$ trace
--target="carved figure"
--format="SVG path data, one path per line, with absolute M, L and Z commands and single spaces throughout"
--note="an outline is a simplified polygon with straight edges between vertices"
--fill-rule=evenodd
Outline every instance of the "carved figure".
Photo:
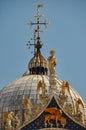
M 40 93 L 39 95 L 39 99 L 43 102 L 45 103 L 47 100 L 46 101 L 47 97 L 47 93 L 46 95 L 47 91 L 46 86 L 44 82 L 44 80 L 40 81 L 39 80 L 37 87 L 37 91 L 39 94 L 41 89 L 42 91 L 41 95 Z
M 57 62 L 56 58 L 54 57 L 55 51 L 53 50 L 50 51 L 51 56 L 48 57 L 48 65 L 50 73 L 50 75 L 56 75 L 56 69 L 55 69 Z
M 53 125 L 51 122 L 51 120 L 54 120 L 56 124 L 57 127 L 58 123 L 58 120 L 64 128 L 65 124 L 66 126 L 66 120 L 63 116 L 62 118 L 62 110 L 57 108 L 51 107 L 53 108 L 46 108 L 44 111 L 47 113 L 49 113 L 45 115 L 44 124 L 46 125 L 44 126 L 49 125 Z
M 37 87 L 37 91 L 39 94 L 40 88 L 42 87 L 42 83 L 41 79 L 38 83 Z
M 30 100 L 31 99 L 25 98 L 24 98 L 22 103 L 23 107 L 24 108 L 28 111 L 30 115 L 32 114 L 32 110 L 33 106 Z
M 20 115 L 16 114 L 15 119 L 15 125 L 16 129 L 18 129 L 20 125 L 20 121 L 19 116 Z
M 23 107 L 24 111 L 24 120 L 25 122 L 29 120 L 31 118 L 32 114 L 32 110 L 33 106 L 30 100 L 31 99 L 25 98 L 24 98 L 22 102 Z
M 67 82 L 63 81 L 63 83 L 61 87 L 62 88 L 61 92 L 64 98 L 65 97 L 68 95 L 66 94 L 68 93 L 66 93 L 67 91 L 70 96 L 72 103 L 74 109 L 74 105 L 74 104 L 71 93 L 70 92 L 70 87 L 68 82 L 66 81 Z M 75 112 L 73 108 L 73 113 L 75 113 Z M 67 101 L 67 98 L 64 99 L 66 100 L 64 101 Z
M 74 100 L 76 101 L 76 114 L 78 114 L 79 110 L 79 106 L 81 105 L 84 109 L 84 105 L 81 99 L 79 98 Z
M 84 109 L 84 105 L 81 99 L 79 97 L 77 100 L 77 103 L 83 107 Z
M 61 87 L 62 87 L 62 94 L 65 95 L 66 94 L 65 91 L 66 89 L 70 94 L 70 90 L 69 83 L 64 81 L 63 82 L 63 83 Z
M 45 119 L 44 122 L 45 124 L 47 123 L 49 125 L 51 124 L 50 120 L 55 120 L 56 123 L 56 126 L 59 120 L 61 119 L 62 116 L 62 110 L 59 110 L 59 109 L 56 112 L 54 111 L 54 112 L 50 112 L 50 113 L 54 113 L 54 114 L 47 114 L 47 115 L 45 115 Z M 53 110 L 53 109 L 52 109 Z M 55 109 L 54 109 L 55 110 Z M 55 112 L 55 113 L 54 112 Z
M 38 94 L 41 88 L 42 90 L 42 97 L 45 97 L 46 95 L 47 89 L 46 91 L 46 86 L 44 82 L 44 80 L 40 81 L 39 81 L 37 86 L 37 90 Z
M 12 125 L 12 121 L 14 121 L 14 113 L 12 112 L 11 111 L 8 115 L 7 119 L 6 120 L 5 130 L 14 130 L 14 127 Z

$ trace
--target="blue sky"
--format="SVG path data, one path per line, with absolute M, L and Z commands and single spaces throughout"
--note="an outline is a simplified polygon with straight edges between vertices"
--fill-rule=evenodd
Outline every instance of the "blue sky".
M 29 29 L 28 25 L 27 24 L 32 16 L 36 14 L 36 8 L 38 3 L 44 4 L 44 6 L 41 10 L 41 13 L 45 15 L 49 20 L 51 24 L 50 25 L 50 26 L 45 32 L 41 34 L 41 39 L 43 43 L 42 53 L 45 57 L 46 59 L 49 55 L 49 51 L 52 49 L 56 50 L 56 55 L 58 62 L 58 64 L 56 68 L 58 77 L 69 82 L 72 87 L 78 91 L 86 103 L 86 49 L 86 0 L 0 0 L 0 89 L 6 85 L 10 82 L 20 77 L 27 69 L 28 63 L 32 56 L 31 51 L 33 51 L 33 46 L 29 51 L 26 45 L 29 40 L 33 37 L 33 31 Z

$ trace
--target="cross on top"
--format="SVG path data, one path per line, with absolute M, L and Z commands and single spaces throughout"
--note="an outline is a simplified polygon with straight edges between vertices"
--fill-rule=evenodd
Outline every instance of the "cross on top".
M 42 32 L 44 31 L 40 29 L 40 25 L 45 25 L 46 29 L 48 27 L 50 23 L 49 22 L 45 17 L 43 22 L 40 21 L 41 16 L 42 17 L 44 17 L 44 15 L 41 15 L 40 12 L 40 8 L 43 7 L 43 4 L 38 4 L 37 7 L 37 15 L 36 15 L 31 18 L 29 24 L 31 29 L 33 25 L 36 25 L 38 27 L 34 30 L 37 32 L 39 38 L 40 32 Z M 34 19 L 36 19 L 36 22 L 33 22 Z
M 40 32 L 43 32 L 43 30 L 41 30 L 41 27 L 39 26 L 44 25 L 45 26 L 45 28 L 48 28 L 49 25 L 49 21 L 44 17 L 45 16 L 40 14 L 40 8 L 43 7 L 43 4 L 39 4 L 37 5 L 37 15 L 33 16 L 30 20 L 30 22 L 28 24 L 30 25 L 30 28 L 32 28 L 32 26 L 36 26 L 38 28 L 34 29 L 34 38 L 33 39 L 34 40 L 34 43 L 33 44 L 29 43 L 28 45 L 31 46 L 33 45 L 34 46 L 34 55 L 35 53 L 40 53 L 40 49 L 42 47 L 42 44 L 40 39 Z M 44 19 L 43 21 L 41 20 L 42 17 Z M 42 21 L 42 22 L 41 22 Z

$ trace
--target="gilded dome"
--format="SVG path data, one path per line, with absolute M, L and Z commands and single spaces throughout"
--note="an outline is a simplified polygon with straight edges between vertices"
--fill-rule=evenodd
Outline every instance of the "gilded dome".
M 34 54 L 34 56 L 30 61 L 28 65 L 28 68 L 30 72 L 30 74 L 47 74 L 48 72 L 48 65 L 47 60 L 43 57 L 41 53 L 38 53 Z
M 86 125 L 85 123 L 86 113 L 86 107 L 82 99 L 78 93 L 69 85 L 69 83 L 59 79 L 60 78 L 55 77 L 51 79 L 50 80 L 50 77 L 46 75 L 34 75 L 28 74 L 28 75 L 20 77 L 20 78 L 10 83 L 0 91 L 0 122 L 1 128 L 2 126 L 1 124 L 6 120 L 2 117 L 8 112 L 13 112 L 16 116 L 16 113 L 18 113 L 21 120 L 21 125 L 23 125 L 25 119 L 23 119 L 23 115 L 19 113 L 21 113 L 23 109 L 23 101 L 29 99 L 31 103 L 35 108 L 36 112 L 40 106 L 40 110 L 31 117 L 28 121 L 30 122 L 36 118 L 37 114 L 39 115 L 50 101 L 52 97 L 56 97 L 55 98 L 59 105 L 66 114 L 76 122 L 81 125 L 84 126 Z M 38 88 L 38 84 L 39 86 L 41 81 L 42 85 L 44 82 L 45 89 L 43 90 Z M 51 85 L 52 83 L 53 81 L 53 85 Z M 51 80 L 51 83 L 50 81 Z M 79 118 L 80 117 L 82 118 Z

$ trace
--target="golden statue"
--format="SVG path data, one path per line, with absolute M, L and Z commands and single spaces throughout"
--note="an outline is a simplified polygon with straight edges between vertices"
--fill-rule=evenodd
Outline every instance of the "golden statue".
M 24 98 L 22 103 L 23 107 L 23 108 L 27 109 L 30 115 L 32 114 L 32 110 L 33 106 L 30 99 L 26 98 Z
M 33 106 L 29 97 L 29 100 L 28 98 L 24 98 L 22 102 L 22 104 L 24 111 L 24 120 L 25 122 L 29 120 L 30 120 L 32 114 L 32 110 Z
M 64 80 L 61 87 L 62 88 L 61 92 L 62 90 L 62 95 L 64 95 L 65 97 L 66 93 L 65 91 L 67 90 L 69 93 L 70 95 L 70 87 L 68 82 L 67 81 L 65 82 Z
M 69 95 L 71 99 L 72 103 L 72 105 L 70 104 L 68 105 L 70 108 L 69 108 L 67 107 L 66 110 L 68 109 L 71 110 L 70 107 L 71 109 L 73 107 L 74 109 L 74 104 L 73 99 L 71 93 L 71 89 L 69 84 L 67 80 L 66 83 L 64 80 L 61 86 L 62 99 L 63 98 L 62 100 L 64 105 L 65 102 L 67 102 L 68 97 L 67 99 L 68 95 Z M 75 113 L 75 110 L 73 109 L 74 110 L 73 113 Z M 67 103 L 66 105 L 67 106 Z M 70 105 L 71 106 L 69 106 L 69 105 Z M 71 111 L 70 110 L 70 112 L 71 112 Z
M 45 103 L 46 103 L 46 99 L 47 97 L 46 92 L 47 94 L 46 84 L 45 84 L 43 79 L 41 82 L 41 79 L 38 83 L 37 87 L 37 91 L 39 95 L 40 100 Z M 41 89 L 41 94 L 40 92 Z
M 57 61 L 55 57 L 54 58 L 55 51 L 53 50 L 50 51 L 51 56 L 48 57 L 48 65 L 50 73 L 50 75 L 56 75 L 56 67 L 55 69 L 57 62 Z
M 6 120 L 5 130 L 14 130 L 14 127 L 12 125 L 12 121 L 14 121 L 14 112 L 10 112 L 8 115 L 8 116 Z
M 40 90 L 41 88 L 42 90 L 42 97 L 45 97 L 46 95 L 47 89 L 46 91 L 46 86 L 44 82 L 44 80 L 40 81 L 39 80 L 37 87 L 37 91 L 39 94 Z
M 47 125 L 45 124 L 50 125 L 51 125 L 51 120 L 54 120 L 56 124 L 57 127 L 58 123 L 58 120 L 64 128 L 65 124 L 66 126 L 66 120 L 63 116 L 62 118 L 62 110 L 61 109 L 52 107 L 53 108 L 46 108 L 44 111 L 48 114 L 45 115 L 44 124 Z

